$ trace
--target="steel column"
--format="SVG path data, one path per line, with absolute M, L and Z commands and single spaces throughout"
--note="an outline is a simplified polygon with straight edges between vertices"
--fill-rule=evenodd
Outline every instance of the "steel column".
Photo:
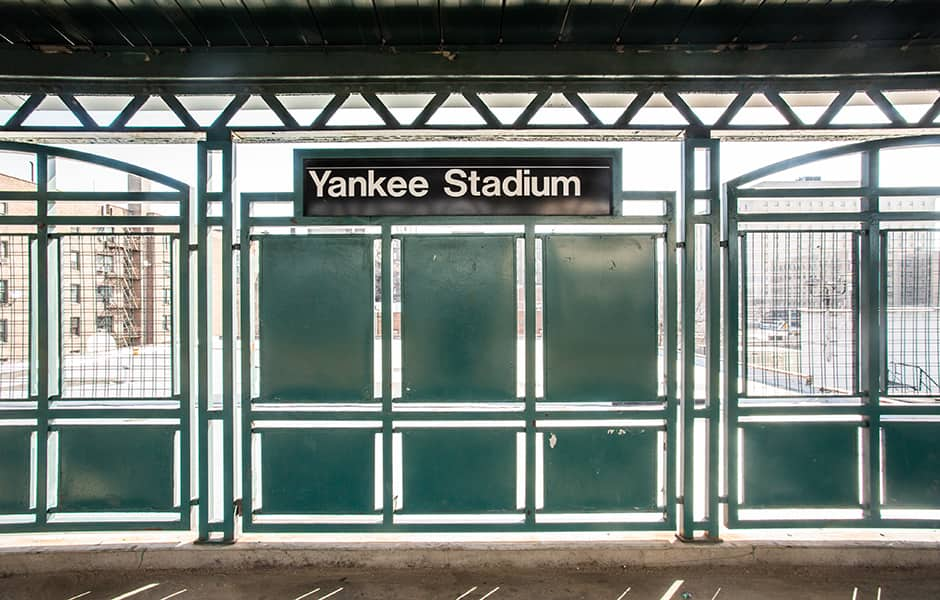
M 679 537 L 684 540 L 694 540 L 696 531 L 705 531 L 707 540 L 718 540 L 718 511 L 720 458 L 719 450 L 720 320 L 720 179 L 717 140 L 685 138 L 682 148 L 682 212 L 682 260 L 681 264 L 682 296 L 681 330 L 682 334 L 682 382 L 681 405 L 683 444 L 681 453 L 682 493 L 682 515 Z M 706 345 L 705 368 L 706 374 L 704 403 L 700 408 L 695 399 L 696 275 L 696 224 L 707 226 L 708 236 L 703 246 L 705 269 L 705 335 Z M 705 466 L 705 484 L 706 512 L 704 521 L 696 521 L 694 514 L 696 490 L 694 468 L 695 455 L 694 428 L 696 419 L 706 419 Z M 696 178 L 696 160 L 705 159 L 706 189 L 698 189 Z M 696 214 L 696 200 L 706 201 L 707 214 Z M 695 155 L 700 148 L 705 151 L 701 157 Z

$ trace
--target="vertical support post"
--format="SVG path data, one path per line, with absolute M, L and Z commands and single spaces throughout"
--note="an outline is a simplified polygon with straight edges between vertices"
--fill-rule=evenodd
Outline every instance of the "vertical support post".
M 879 150 L 871 150 L 862 154 L 862 185 L 865 189 L 865 231 L 863 236 L 860 269 L 860 319 L 862 330 L 860 349 L 863 377 L 860 382 L 867 390 L 867 438 L 866 455 L 858 458 L 864 462 L 863 472 L 868 480 L 862 482 L 866 495 L 866 518 L 875 525 L 881 522 L 880 475 L 880 426 L 881 416 L 880 397 L 882 388 L 883 356 L 883 335 L 886 318 L 882 304 L 883 276 L 883 252 L 879 213 Z
M 683 439 L 681 465 L 682 497 L 682 514 L 679 537 L 684 540 L 693 540 L 695 531 L 705 530 L 708 541 L 718 541 L 719 476 L 720 466 L 719 444 L 720 428 L 720 302 L 721 268 L 720 251 L 720 200 L 719 141 L 687 137 L 682 144 L 682 237 L 680 243 L 683 250 L 682 273 L 682 376 L 681 415 Z M 705 365 L 706 374 L 704 406 L 696 406 L 695 386 L 696 274 L 696 228 L 698 224 L 706 225 L 709 233 L 706 243 L 700 248 L 704 253 L 705 275 L 705 331 L 706 347 Z M 696 522 L 694 512 L 696 491 L 694 467 L 695 449 L 694 429 L 696 418 L 706 418 L 706 513 L 704 522 Z M 696 180 L 697 149 L 705 149 L 707 187 L 699 189 Z M 696 215 L 696 200 L 706 200 L 707 214 Z
M 179 388 L 172 393 L 180 398 L 180 436 L 189 436 L 181 446 L 184 450 L 180 459 L 180 470 L 179 477 L 181 489 L 180 503 L 181 517 L 185 527 L 191 528 L 191 498 L 193 497 L 191 468 L 194 449 L 191 445 L 193 425 L 191 421 L 191 409 L 193 398 L 191 391 L 191 317 L 191 274 L 190 270 L 191 208 L 188 190 L 180 197 L 179 210 L 180 221 L 179 232 L 178 256 L 171 256 L 171 269 L 179 269 L 177 295 L 173 300 L 177 306 L 175 313 L 180 321 L 171 327 L 171 335 L 178 335 L 180 339 L 174 339 L 173 343 L 179 348 L 174 368 L 179 375 Z
M 234 379 L 233 262 L 233 193 L 232 189 L 233 177 L 233 147 L 229 133 L 225 132 L 225 139 L 217 142 L 218 148 L 222 153 L 222 183 L 220 195 L 223 216 L 222 239 L 222 321 L 222 362 L 223 442 L 223 542 L 233 542 L 235 538 L 235 492 L 234 488 L 235 470 L 235 452 L 234 448 L 235 424 Z
M 535 529 L 536 495 L 536 438 L 535 432 L 536 378 L 536 331 L 537 327 L 536 302 L 536 241 L 534 224 L 528 222 L 525 226 L 524 251 L 525 327 L 525 417 L 526 461 L 525 518 L 526 528 Z
M 197 197 L 195 218 L 197 229 L 197 325 L 196 332 L 198 353 L 196 366 L 197 374 L 196 396 L 197 416 L 196 428 L 198 468 L 198 522 L 197 533 L 199 541 L 208 541 L 209 536 L 208 522 L 209 518 L 209 469 L 208 416 L 208 362 L 209 358 L 208 323 L 207 311 L 208 307 L 208 256 L 207 245 L 208 229 L 206 221 L 207 209 L 207 174 L 208 150 L 205 142 L 198 142 L 197 147 L 197 174 L 196 189 Z
M 722 279 L 721 242 L 721 194 L 719 142 L 713 139 L 708 145 L 709 215 L 709 225 L 707 273 L 707 299 L 708 311 L 706 324 L 707 352 L 708 447 L 707 514 L 707 535 L 710 540 L 719 540 L 719 517 L 721 457 L 720 451 L 721 421 L 721 290 Z
M 233 315 L 233 147 L 229 133 L 210 131 L 207 141 L 199 143 L 197 149 L 197 191 L 199 318 L 197 332 L 200 354 L 198 358 L 199 382 L 198 390 L 199 424 L 199 541 L 210 541 L 210 533 L 221 533 L 221 542 L 231 542 L 235 540 L 234 439 L 235 433 Z M 210 316 L 208 268 L 208 228 L 218 220 L 208 218 L 208 204 L 211 200 L 222 205 L 221 301 L 222 357 L 221 363 L 222 401 L 221 411 L 210 411 L 209 403 L 210 395 L 209 365 L 212 358 L 212 341 L 209 329 Z M 221 471 L 223 512 L 221 530 L 213 529 L 209 521 L 209 478 L 211 455 L 209 451 L 208 433 L 210 416 L 221 419 L 222 427 Z M 221 152 L 221 186 L 218 192 L 208 190 L 208 161 L 210 152 Z
M 737 429 L 737 414 L 741 357 L 738 349 L 746 337 L 746 328 L 739 330 L 740 313 L 747 314 L 746 301 L 746 289 L 742 287 L 740 274 L 746 268 L 746 239 L 739 238 L 737 218 L 737 199 L 730 190 L 724 189 L 722 210 L 725 252 L 724 256 L 725 306 L 724 338 L 725 350 L 724 360 L 725 374 L 725 408 L 722 428 L 725 438 L 726 453 L 723 459 L 728 516 L 731 521 L 737 521 L 737 499 L 739 495 L 737 472 L 740 466 L 737 461 L 738 446 Z M 747 369 L 745 352 L 745 375 Z
M 679 442 L 678 428 L 679 411 L 677 378 L 678 374 L 678 318 L 677 239 L 676 204 L 674 195 L 667 203 L 665 214 L 666 224 L 665 249 L 664 263 L 665 267 L 665 277 L 664 288 L 666 296 L 664 322 L 665 326 L 664 341 L 666 388 L 667 430 L 666 509 L 668 522 L 676 523 L 676 483 Z
M 681 220 L 681 231 L 677 245 L 681 250 L 682 259 L 680 270 L 682 298 L 680 320 L 681 331 L 682 387 L 680 395 L 680 415 L 682 439 L 679 469 L 681 476 L 681 519 L 679 525 L 679 538 L 691 541 L 694 537 L 694 404 L 694 384 L 695 358 L 694 353 L 695 331 L 695 277 L 694 266 L 695 254 L 694 221 L 695 187 L 695 145 L 692 140 L 686 138 L 683 142 L 681 163 L 682 179 L 679 216 Z
M 247 197 L 242 196 L 239 203 L 239 241 L 238 245 L 240 294 L 238 306 L 240 319 L 240 360 L 241 388 L 238 392 L 241 400 L 241 461 L 240 466 L 242 474 L 242 524 L 250 523 L 252 513 L 255 508 L 253 504 L 252 479 L 255 475 L 252 468 L 251 425 L 252 379 L 252 347 L 253 337 L 251 300 L 252 286 L 251 280 L 250 229 L 250 206 Z
M 36 187 L 39 194 L 37 205 L 36 288 L 33 300 L 36 304 L 36 312 L 37 322 L 33 324 L 37 331 L 36 365 L 37 371 L 37 424 L 36 525 L 38 531 L 44 529 L 47 522 L 47 488 L 49 477 L 48 469 L 49 409 L 49 384 L 50 380 L 49 337 L 49 235 L 47 219 L 48 215 L 48 156 L 40 151 L 37 155 Z
M 383 433 L 382 441 L 383 449 L 383 526 L 387 529 L 392 529 L 396 499 L 394 495 L 393 476 L 394 463 L 393 458 L 393 436 L 394 432 L 392 422 L 393 367 L 392 362 L 393 336 L 393 268 L 391 226 L 383 223 L 381 233 L 381 283 L 382 287 L 381 308 L 382 378 L 382 411 Z

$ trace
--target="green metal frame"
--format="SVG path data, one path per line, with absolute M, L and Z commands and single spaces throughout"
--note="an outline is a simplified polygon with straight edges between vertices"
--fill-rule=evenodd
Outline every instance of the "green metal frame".
M 0 410 L 0 419 L 18 419 L 35 420 L 36 425 L 30 428 L 37 433 L 35 485 L 36 508 L 32 512 L 36 520 L 30 523 L 0 524 L 0 532 L 135 530 L 187 530 L 190 526 L 189 363 L 191 350 L 188 307 L 184 299 L 190 298 L 189 273 L 189 189 L 186 184 L 154 171 L 120 161 L 73 150 L 16 142 L 0 142 L 0 150 L 35 155 L 37 164 L 36 191 L 0 191 L 0 201 L 35 202 L 36 214 L 27 216 L 0 215 L 0 226 L 30 226 L 36 233 L 10 235 L 27 235 L 36 245 L 31 249 L 30 298 L 30 378 L 37 382 L 36 393 L 23 400 L 24 407 Z M 60 353 L 62 349 L 49 347 L 54 339 L 50 323 L 57 323 L 61 332 L 60 315 L 50 315 L 50 307 L 58 305 L 51 300 L 59 294 L 59 280 L 52 280 L 56 266 L 50 263 L 50 252 L 60 234 L 52 229 L 67 226 L 161 226 L 176 228 L 176 233 L 164 233 L 179 243 L 180 252 L 170 260 L 178 260 L 179 284 L 174 295 L 178 305 L 178 354 L 173 353 L 171 381 L 180 383 L 178 391 L 173 385 L 170 399 L 179 403 L 176 408 L 161 409 L 107 408 L 53 408 L 50 403 L 60 399 L 51 388 L 52 376 L 57 379 L 61 390 L 61 370 L 53 371 L 52 353 Z M 46 509 L 48 472 L 47 439 L 50 433 L 69 426 L 53 424 L 53 419 L 175 419 L 180 437 L 179 476 L 180 496 L 179 519 L 175 521 L 136 519 L 72 522 L 50 522 L 51 512 Z M 135 175 L 171 188 L 166 192 L 70 192 L 49 190 L 48 160 L 55 157 L 96 165 Z M 179 216 L 74 216 L 49 214 L 53 202 L 176 202 L 179 207 Z M 149 235 L 143 232 L 130 235 Z
M 197 144 L 197 174 L 196 201 L 198 288 L 197 312 L 198 316 L 197 333 L 198 346 L 201 350 L 198 356 L 198 426 L 199 467 L 198 540 L 230 542 L 235 540 L 235 436 L 233 282 L 233 193 L 234 147 L 229 135 L 213 135 Z M 218 229 L 221 233 L 221 316 L 222 338 L 221 375 L 221 406 L 217 408 L 210 407 L 211 383 L 210 376 L 214 350 L 210 327 L 209 229 Z M 222 427 L 222 446 L 219 450 L 221 463 L 214 466 L 221 469 L 221 491 L 210 488 L 210 470 L 214 462 L 209 443 L 210 419 Z M 219 153 L 221 169 L 219 191 L 210 191 L 208 178 L 209 162 L 211 153 Z M 210 520 L 210 504 L 216 501 L 217 494 L 221 496 L 222 509 L 221 520 Z M 214 204 L 221 206 L 222 216 L 210 216 L 210 207 Z
M 936 528 L 940 520 L 883 518 L 879 490 L 882 462 L 880 440 L 883 423 L 914 458 L 929 445 L 929 421 L 908 429 L 897 417 L 940 419 L 940 402 L 882 404 L 881 399 L 897 399 L 887 392 L 886 240 L 899 222 L 917 222 L 922 229 L 936 231 L 940 222 L 937 212 L 889 212 L 880 208 L 880 197 L 940 195 L 940 186 L 887 187 L 879 184 L 880 150 L 940 145 L 940 135 L 888 139 L 843 146 L 776 163 L 720 185 L 717 139 L 688 137 L 682 145 L 681 203 L 672 192 L 623 191 L 620 200 L 662 200 L 666 213 L 650 217 L 622 215 L 617 201 L 613 217 L 395 217 L 323 218 L 302 216 L 300 170 L 303 157 L 466 156 L 549 156 L 604 155 L 614 157 L 614 190 L 622 189 L 619 151 L 600 149 L 350 149 L 295 152 L 294 192 L 242 194 L 236 204 L 233 192 L 234 147 L 228 130 L 215 130 L 197 147 L 196 204 L 190 207 L 188 186 L 161 174 L 118 161 L 70 150 L 12 142 L 0 143 L 0 150 L 30 153 L 37 157 L 37 189 L 30 192 L 0 192 L 0 201 L 35 201 L 35 216 L 0 215 L 0 226 L 36 227 L 31 239 L 31 327 L 35 328 L 30 354 L 38 390 L 20 406 L 0 409 L 0 419 L 28 420 L 29 424 L 0 425 L 0 432 L 28 430 L 38 435 L 35 522 L 0 524 L 0 532 L 190 528 L 190 505 L 195 505 L 199 540 L 232 542 L 239 532 L 380 531 L 534 531 L 677 530 L 682 540 L 718 541 L 722 524 L 731 529 L 826 527 Z M 252 419 L 291 419 L 302 415 L 292 411 L 254 413 L 251 406 L 252 326 L 251 246 L 257 231 L 268 227 L 347 226 L 378 228 L 364 235 L 382 247 L 382 396 L 380 413 L 321 413 L 325 420 L 380 419 L 385 474 L 392 473 L 393 420 L 401 416 L 392 410 L 392 227 L 404 225 L 516 225 L 523 244 L 527 306 L 535 306 L 536 227 L 557 224 L 654 226 L 663 240 L 665 392 L 663 408 L 652 411 L 617 411 L 617 418 L 661 419 L 666 433 L 666 504 L 662 523 L 535 523 L 537 420 L 559 415 L 537 410 L 535 384 L 536 314 L 527 309 L 525 348 L 526 396 L 522 413 L 461 413 L 460 420 L 520 419 L 526 447 L 525 521 L 517 525 L 395 524 L 391 476 L 384 477 L 382 522 L 371 524 L 251 523 L 251 439 Z M 179 354 L 175 356 L 179 407 L 171 410 L 94 408 L 67 411 L 68 418 L 178 418 L 181 437 L 180 481 L 182 497 L 179 521 L 50 523 L 46 512 L 47 448 L 40 433 L 57 430 L 50 420 L 64 416 L 50 406 L 55 362 L 51 317 L 59 282 L 50 279 L 57 269 L 49 252 L 57 238 L 54 226 L 171 226 L 180 253 L 172 258 L 177 274 Z M 744 307 L 741 276 L 746 257 L 743 229 L 752 224 L 785 226 L 794 223 L 821 223 L 857 232 L 857 299 L 859 392 L 845 398 L 857 403 L 837 405 L 749 405 L 736 384 L 741 372 L 739 345 L 748 335 L 738 324 Z M 741 519 L 738 502 L 737 428 L 761 426 L 753 418 L 836 417 L 867 431 L 861 457 L 865 498 L 860 519 Z M 54 156 L 86 162 L 134 174 L 170 187 L 170 192 L 50 192 L 46 159 Z M 760 179 L 800 165 L 851 154 L 861 155 L 859 186 L 782 189 L 749 186 Z M 179 202 L 177 217 L 86 217 L 49 214 L 50 202 Z M 852 213 L 738 213 L 738 199 L 861 197 L 862 210 Z M 220 405 L 211 404 L 210 371 L 212 356 L 209 231 L 221 233 L 221 311 L 222 341 Z M 705 397 L 695 399 L 696 287 L 705 285 Z M 289 217 L 251 216 L 251 206 L 282 202 L 292 207 Z M 209 156 L 221 153 L 220 187 L 209 190 Z M 209 453 L 209 422 L 222 428 L 222 444 L 217 456 Z M 846 435 L 831 422 L 820 442 L 826 449 Z M 196 406 L 195 459 L 190 462 L 190 410 Z M 694 423 L 707 426 L 705 448 L 694 445 Z M 696 477 L 692 462 L 705 451 L 706 477 Z M 597 419 L 597 411 L 564 412 L 565 419 Z M 442 413 L 407 413 L 407 420 L 441 420 Z M 221 468 L 219 489 L 210 488 L 211 468 Z M 706 263 L 706 279 L 696 281 L 696 260 Z M 212 502 L 224 507 L 219 519 L 209 520 Z M 696 226 L 707 226 L 706 239 L 696 245 Z M 239 294 L 235 296 L 235 252 L 239 258 Z M 773 423 L 796 433 L 804 423 Z M 695 499 L 706 506 L 705 515 L 694 514 Z M 695 181 L 695 172 L 705 172 L 707 185 Z M 242 343 L 237 347 L 234 327 L 237 321 Z M 926 456 L 919 471 L 934 463 Z M 194 478 L 189 464 L 199 465 Z M 238 391 L 236 366 L 242 375 Z
M 859 284 L 857 308 L 859 393 L 843 397 L 859 403 L 838 405 L 800 405 L 798 395 L 792 403 L 776 406 L 741 405 L 747 397 L 739 392 L 737 382 L 741 374 L 742 359 L 739 355 L 739 343 L 747 335 L 738 325 L 745 293 L 729 293 L 725 299 L 725 382 L 726 412 L 724 424 L 727 442 L 727 526 L 731 528 L 788 528 L 821 527 L 936 528 L 940 521 L 928 519 L 887 519 L 883 517 L 880 496 L 881 453 L 879 440 L 882 420 L 887 417 L 940 417 L 940 403 L 921 400 L 915 403 L 883 404 L 881 400 L 890 397 L 884 375 L 886 367 L 886 278 L 887 258 L 883 243 L 886 233 L 896 229 L 895 222 L 921 222 L 923 229 L 936 230 L 940 224 L 940 215 L 935 212 L 892 212 L 880 209 L 879 200 L 882 196 L 909 196 L 940 195 L 940 187 L 886 187 L 879 184 L 879 162 L 880 150 L 940 145 L 940 136 L 929 135 L 858 143 L 812 153 L 773 164 L 731 180 L 724 185 L 724 283 L 727 290 L 742 290 L 746 282 L 740 280 L 746 256 L 741 228 L 747 224 L 824 223 L 838 230 L 858 232 L 857 277 Z M 862 518 L 742 519 L 739 514 L 738 429 L 744 418 L 798 417 L 844 419 L 829 425 L 852 424 L 865 432 L 860 461 L 864 501 L 860 504 Z M 859 186 L 837 188 L 820 186 L 792 189 L 747 186 L 776 173 L 818 161 L 853 154 L 860 155 Z M 738 212 L 738 199 L 825 197 L 856 197 L 862 200 L 860 212 L 742 213 Z M 792 427 L 787 423 L 774 423 L 781 428 Z M 922 456 L 911 460 L 928 460 Z
M 8 119 L 0 122 L 0 131 L 43 134 L 105 133 L 148 134 L 197 133 L 219 141 L 231 134 L 266 137 L 272 132 L 313 135 L 332 135 L 353 130 L 378 133 L 407 132 L 441 136 L 455 131 L 473 131 L 495 136 L 507 131 L 560 135 L 592 131 L 630 136 L 638 133 L 707 138 L 714 132 L 814 134 L 837 137 L 853 130 L 861 134 L 932 130 L 940 126 L 940 100 L 935 100 L 916 118 L 905 118 L 903 105 L 891 103 L 894 91 L 936 91 L 939 77 L 933 71 L 933 50 L 911 45 L 902 51 L 906 73 L 884 76 L 832 76 L 835 71 L 824 70 L 818 75 L 770 75 L 779 67 L 793 64 L 810 69 L 821 65 L 818 49 L 787 48 L 773 58 L 769 48 L 750 54 L 699 52 L 681 55 L 683 60 L 713 62 L 708 73 L 723 73 L 732 60 L 742 60 L 752 69 L 763 63 L 759 78 L 742 78 L 733 74 L 691 77 L 663 76 L 658 69 L 664 59 L 678 69 L 676 50 L 645 48 L 626 61 L 621 51 L 569 51 L 545 60 L 541 50 L 461 53 L 461 61 L 451 61 L 437 49 L 405 55 L 384 50 L 362 52 L 336 48 L 317 56 L 317 73 L 313 75 L 308 54 L 267 48 L 260 50 L 214 49 L 208 54 L 165 52 L 149 55 L 134 50 L 122 61 L 105 52 L 78 55 L 6 50 L 7 55 L 24 53 L 22 60 L 8 58 L 9 70 L 27 69 L 37 60 L 50 63 L 42 79 L 9 75 L 0 81 L 0 92 L 29 96 Z M 188 97 L 233 95 L 210 123 L 199 123 L 185 105 Z M 85 95 L 116 96 L 124 100 L 124 107 L 107 123 L 99 123 L 82 104 Z M 512 123 L 501 121 L 487 102 L 487 94 L 531 96 Z M 816 121 L 805 120 L 798 106 L 787 103 L 790 93 L 833 93 Z M 714 122 L 697 114 L 692 94 L 727 94 L 735 96 Z M 330 97 L 308 122 L 302 122 L 284 104 L 290 95 L 315 95 Z M 356 95 L 371 110 L 376 121 L 339 125 L 331 121 Z M 429 98 L 413 106 L 419 113 L 411 122 L 399 121 L 383 96 L 409 94 Z M 176 124 L 138 126 L 133 120 L 151 99 L 159 101 Z M 47 100 L 63 106 L 75 124 L 39 125 L 30 122 Z M 614 94 L 626 97 L 616 120 L 603 119 L 590 103 L 592 94 Z M 233 125 L 236 115 L 254 98 L 274 118 L 262 125 Z M 866 122 L 842 122 L 838 115 L 859 94 L 875 109 Z M 432 124 L 446 102 L 455 100 L 467 106 L 474 116 L 462 122 Z M 539 123 L 538 114 L 559 95 L 572 110 L 563 122 Z M 749 102 L 762 97 L 774 109 L 760 122 L 738 123 Z M 668 104 L 679 119 L 636 119 L 654 97 Z M 887 55 L 883 47 L 860 60 L 866 72 Z M 219 59 L 237 73 L 216 79 Z M 100 73 L 84 80 L 76 76 L 75 60 L 83 61 L 83 74 Z M 141 80 L 145 69 L 159 72 L 152 85 Z M 914 69 L 915 54 L 930 67 Z M 192 72 L 202 70 L 209 75 L 194 82 Z M 829 60 L 846 58 L 847 52 L 832 53 Z M 276 64 L 281 75 L 272 76 L 271 69 Z M 56 94 L 51 94 L 49 81 L 55 81 Z M 849 68 L 845 73 L 861 72 L 860 68 Z M 604 73 L 585 76 L 570 73 Z
M 720 374 L 720 256 L 721 212 L 720 205 L 719 141 L 710 139 L 688 138 L 683 141 L 681 166 L 682 180 L 682 233 L 679 243 L 681 254 L 680 276 L 682 280 L 681 340 L 682 388 L 681 394 L 682 452 L 682 490 L 680 503 L 683 508 L 679 534 L 680 539 L 696 540 L 696 532 L 704 532 L 704 541 L 717 541 L 719 537 L 718 476 L 721 456 L 719 452 Z M 705 285 L 705 308 L 706 368 L 705 397 L 695 399 L 696 359 L 695 355 L 696 319 L 696 287 Z M 694 442 L 694 428 L 697 421 L 703 422 L 707 432 L 705 445 L 706 489 L 696 489 L 694 460 L 697 449 Z M 697 226 L 702 226 L 708 235 L 702 247 L 706 269 L 705 281 L 696 282 Z M 696 180 L 698 160 L 704 160 L 705 186 L 698 186 Z M 698 496 L 705 499 L 705 515 L 696 520 L 694 508 Z M 697 205 L 704 205 L 704 210 L 696 210 Z
M 241 383 L 241 467 L 243 471 L 242 529 L 247 532 L 358 531 L 566 531 L 629 529 L 634 530 L 674 530 L 677 439 L 676 348 L 673 336 L 676 329 L 675 247 L 674 194 L 667 192 L 624 192 L 615 199 L 615 215 L 602 217 L 395 217 L 319 218 L 302 216 L 302 159 L 309 157 L 338 157 L 375 158 L 406 155 L 412 157 L 521 156 L 607 156 L 613 158 L 613 190 L 622 190 L 620 151 L 603 149 L 521 149 L 517 148 L 463 149 L 452 148 L 406 149 L 296 150 L 294 155 L 295 179 L 294 193 L 244 193 L 240 197 L 239 241 L 241 288 L 240 293 L 241 339 L 251 340 L 251 296 L 250 249 L 255 229 L 330 225 L 351 226 L 373 226 L 381 229 L 367 236 L 382 243 L 382 413 L 317 413 L 317 419 L 382 419 L 384 475 L 382 523 L 370 524 L 260 524 L 251 522 L 251 461 L 250 438 L 253 419 L 283 419 L 301 416 L 291 412 L 252 413 L 251 377 L 243 376 Z M 391 261 L 392 227 L 399 225 L 519 225 L 521 232 L 513 236 L 524 241 L 526 273 L 526 306 L 535 307 L 536 226 L 548 224 L 602 225 L 650 225 L 661 229 L 660 236 L 665 238 L 664 274 L 665 304 L 665 358 L 667 385 L 662 409 L 651 411 L 616 411 L 616 418 L 661 419 L 667 432 L 666 477 L 666 499 L 663 522 L 647 523 L 535 524 L 535 468 L 536 420 L 554 414 L 536 410 L 535 379 L 536 331 L 535 310 L 527 310 L 525 349 L 526 388 L 525 407 L 522 413 L 477 412 L 445 414 L 461 420 L 500 419 L 523 420 L 526 443 L 526 501 L 525 522 L 515 525 L 393 524 L 392 449 L 393 419 L 403 419 L 403 414 L 392 411 L 392 266 Z M 666 210 L 662 216 L 622 216 L 619 199 L 661 200 Z M 274 202 L 289 203 L 293 208 L 291 216 L 277 217 L 250 216 L 252 205 Z M 241 344 L 241 372 L 252 373 L 251 344 Z M 408 413 L 407 420 L 441 420 L 445 413 Z M 600 412 L 563 412 L 565 419 L 597 419 Z

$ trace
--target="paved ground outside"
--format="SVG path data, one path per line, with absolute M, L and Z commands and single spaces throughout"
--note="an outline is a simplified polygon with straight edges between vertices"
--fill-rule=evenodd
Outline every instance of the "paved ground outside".
M 497 570 L 401 569 L 391 570 L 295 568 L 230 571 L 118 571 L 17 575 L 0 578 L 0 599 L 59 600 L 238 600 L 242 599 L 303 600 L 406 599 L 462 600 L 573 599 L 610 600 L 915 600 L 940 598 L 940 571 L 929 569 L 751 567 L 696 567 L 685 568 L 639 569 L 630 567 L 600 570 L 582 569 Z

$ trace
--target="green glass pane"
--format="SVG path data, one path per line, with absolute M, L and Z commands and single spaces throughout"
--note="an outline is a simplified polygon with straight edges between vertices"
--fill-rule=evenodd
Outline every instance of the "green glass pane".
M 374 447 L 375 431 L 367 429 L 280 429 L 264 430 L 261 436 L 262 514 L 349 514 L 371 512 L 374 506 Z
M 22 513 L 29 510 L 30 482 L 30 438 L 31 430 L 24 427 L 0 428 L 0 513 Z
M 453 429 L 434 429 L 407 430 L 403 434 L 403 475 L 404 513 L 473 513 L 510 511 L 515 509 L 516 487 L 516 432 L 508 429 L 490 430 L 477 428 Z
M 514 237 L 474 236 L 440 237 L 415 236 L 402 239 L 402 343 L 403 399 L 413 401 L 504 401 L 516 398 L 516 351 L 517 323 L 515 299 Z
M 75 426 L 59 430 L 59 466 L 58 511 L 173 511 L 174 465 L 173 429 L 155 426 L 109 426 Z
M 373 400 L 372 383 L 374 327 L 373 239 L 365 236 L 270 236 L 261 241 L 260 274 L 260 369 L 262 402 L 359 402 Z
M 858 425 L 851 423 L 776 423 L 768 424 L 748 423 L 743 426 L 743 450 L 744 506 L 748 508 L 843 508 L 858 506 L 858 462 L 857 447 Z
M 544 361 L 545 397 L 547 401 L 576 402 L 657 402 L 657 314 L 654 242 L 652 238 L 635 235 L 558 235 L 546 237 L 544 243 Z
M 933 509 L 940 508 L 940 423 L 883 423 L 885 470 L 885 508 Z
M 658 502 L 657 491 L 658 461 L 662 452 L 657 446 L 657 430 L 614 427 L 595 427 L 582 429 L 566 428 L 552 428 L 549 423 L 543 430 L 544 480 L 545 511 L 568 512 L 627 512 L 641 510 L 655 510 Z

